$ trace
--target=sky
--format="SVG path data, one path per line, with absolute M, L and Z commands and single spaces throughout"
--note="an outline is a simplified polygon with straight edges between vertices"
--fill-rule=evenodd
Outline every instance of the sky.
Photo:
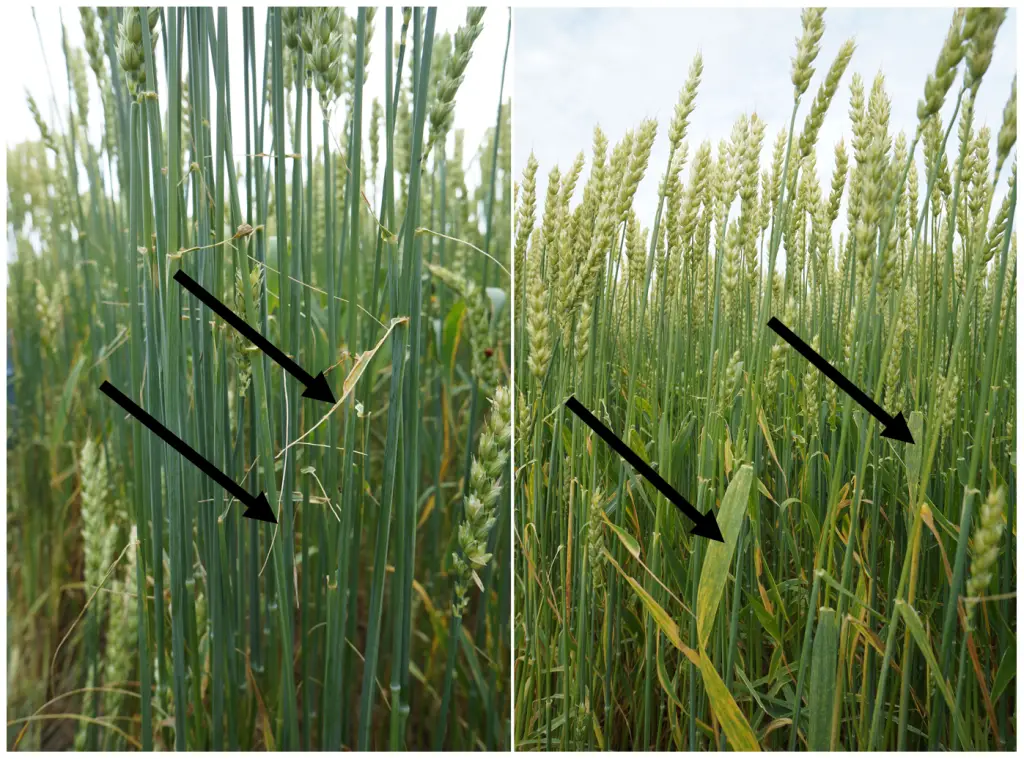
M 644 224 L 651 224 L 657 201 L 657 186 L 668 158 L 667 127 L 694 55 L 702 52 L 704 71 L 687 136 L 690 158 L 701 141 L 709 138 L 716 152 L 719 139 L 727 138 L 737 117 L 754 111 L 767 123 L 761 166 L 768 166 L 776 133 L 788 124 L 793 102 L 791 60 L 802 28 L 798 9 L 619 9 L 517 10 L 515 18 L 515 58 L 514 169 L 519 179 L 531 149 L 539 161 L 537 198 L 544 198 L 547 174 L 556 163 L 564 170 L 582 149 L 588 160 L 582 177 L 587 177 L 594 125 L 600 124 L 612 145 L 647 116 L 658 119 L 659 131 L 646 176 L 634 204 Z M 825 186 L 831 179 L 835 143 L 843 136 L 852 159 L 848 113 L 849 85 L 853 72 L 859 72 L 868 92 L 877 71 L 882 70 L 892 102 L 890 134 L 905 130 L 910 139 L 917 124 L 916 107 L 945 38 L 953 12 L 949 9 L 865 9 L 831 8 L 825 12 L 825 28 L 815 74 L 797 117 L 797 133 L 823 76 L 845 39 L 853 38 L 857 48 L 819 134 L 817 164 L 819 181 Z M 987 124 L 996 138 L 1017 65 L 1016 12 L 1012 8 L 999 33 L 991 66 L 983 80 L 976 104 L 976 126 Z M 682 175 L 688 181 L 689 164 Z M 577 184 L 577 201 L 583 184 Z M 951 113 L 951 101 L 943 113 Z
M 25 91 L 33 93 L 50 125 L 55 122 L 51 93 L 55 91 L 62 118 L 66 118 L 67 86 L 61 42 L 61 12 L 73 47 L 83 47 L 84 41 L 78 8 L 49 5 L 36 8 L 39 32 L 29 4 L 10 3 L 5 6 L 0 34 L 0 64 L 7 75 L 0 77 L 0 93 L 7 104 L 0 127 L 6 145 L 10 146 L 26 139 L 38 139 L 39 133 L 26 105 Z M 454 129 L 464 129 L 467 161 L 474 155 L 488 129 L 495 123 L 508 27 L 508 8 L 492 7 L 485 14 L 483 31 L 474 44 L 472 57 L 456 99 Z M 375 17 L 369 71 L 365 84 L 364 129 L 369 128 L 371 98 L 378 97 L 383 105 L 384 75 L 385 15 L 383 9 Z M 244 93 L 241 59 L 243 49 L 241 5 L 236 5 L 228 9 L 231 93 Z M 446 6 L 438 9 L 435 31 L 453 33 L 465 20 L 466 6 Z M 257 45 L 257 66 L 262 73 L 266 5 L 255 5 Z M 103 108 L 90 70 L 92 140 L 99 141 L 98 117 Z M 244 151 L 244 118 L 240 112 L 234 119 L 234 151 L 239 158 Z M 395 10 L 394 37 L 398 40 L 402 14 Z M 332 123 L 332 130 L 337 138 L 344 126 L 339 116 Z M 511 78 L 506 74 L 505 99 L 511 95 Z M 469 173 L 470 180 L 480 175 L 478 162 Z M 162 92 L 167 93 L 162 77 L 162 66 L 157 66 Z M 314 103 L 315 128 L 319 126 L 318 104 Z M 404 71 L 409 70 L 407 56 Z

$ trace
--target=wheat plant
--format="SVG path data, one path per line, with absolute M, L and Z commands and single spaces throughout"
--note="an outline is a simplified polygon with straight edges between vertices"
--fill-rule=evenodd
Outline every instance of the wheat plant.
M 458 93 L 485 21 L 484 9 L 471 7 L 455 35 L 436 31 L 437 9 L 291 8 L 267 9 L 81 8 L 79 18 L 86 45 L 77 50 L 61 28 L 69 91 L 28 96 L 41 138 L 8 149 L 8 214 L 15 246 L 8 293 L 9 404 L 8 489 L 8 747 L 154 750 L 507 748 L 510 740 L 510 495 L 502 464 L 509 459 L 510 275 L 510 110 L 501 73 L 487 102 L 462 102 Z M 106 379 L 253 495 L 265 491 L 277 523 L 255 521 L 223 489 L 96 390 Z M 336 403 L 306 399 L 301 383 L 173 280 L 180 268 L 312 375 L 325 369 Z M 480 108 L 493 123 L 477 153 L 455 126 L 454 109 Z M 370 52 L 382 56 L 383 83 L 368 80 Z M 485 20 L 505 31 L 504 13 L 493 8 Z M 99 90 L 102 111 L 90 110 L 89 89 Z
M 596 128 L 589 163 L 582 152 L 568 167 L 541 167 L 531 155 L 519 183 L 514 244 L 516 305 L 515 578 L 515 742 L 518 749 L 752 750 L 1015 749 L 1015 594 L 1016 90 L 1001 113 L 976 113 L 974 105 L 1006 14 L 1001 8 L 956 11 L 912 124 L 890 124 L 890 96 L 881 73 L 869 84 L 856 73 L 856 46 L 844 43 L 832 63 L 818 61 L 825 11 L 806 9 L 792 62 L 793 113 L 787 124 L 768 125 L 754 113 L 744 114 L 717 143 L 689 138 L 689 118 L 699 105 L 703 60 L 696 56 L 666 129 L 647 119 L 615 141 Z M 690 535 L 692 524 L 563 405 L 573 394 L 703 513 L 711 508 L 725 537 L 721 543 Z M 887 410 L 908 415 L 914 445 L 882 437 L 876 420 L 766 327 L 777 316 Z M 815 163 L 821 122 L 848 96 L 847 136 L 835 146 L 835 173 L 820 179 Z M 638 183 L 659 170 L 658 209 L 645 217 L 633 207 Z M 648 167 L 653 142 L 668 137 L 668 164 Z

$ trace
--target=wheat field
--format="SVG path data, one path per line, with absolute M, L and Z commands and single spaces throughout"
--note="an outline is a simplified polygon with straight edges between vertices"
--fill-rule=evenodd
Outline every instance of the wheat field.
M 505 46 L 482 54 L 505 59 L 511 21 L 504 9 L 469 8 L 454 33 L 440 31 L 436 8 L 133 8 L 65 9 L 59 29 L 23 30 L 59 36 L 69 89 L 27 94 L 39 137 L 8 147 L 8 217 L 15 250 L 8 267 L 7 748 L 111 750 L 505 749 L 510 743 L 510 340 L 511 106 L 502 68 L 484 102 L 460 102 L 460 87 L 477 62 L 483 25 L 495 25 Z M 107 381 L 252 497 L 264 493 L 271 513 L 254 520 L 236 497 L 98 390 Z M 301 379 L 178 283 L 183 271 L 309 376 L 325 372 L 330 402 L 306 398 Z M 485 112 L 490 125 L 480 145 L 468 144 L 454 114 L 468 107 Z M 80 24 L 84 46 L 70 44 L 70 26 Z M 372 53 L 382 74 L 368 80 Z
M 695 116 L 712 101 L 703 55 L 694 54 L 671 113 L 611 135 L 595 124 L 591 144 L 558 165 L 529 156 L 513 182 L 512 9 L 468 7 L 445 32 L 437 8 L 78 8 L 21 31 L 59 46 L 60 89 L 26 88 L 33 138 L 8 146 L 7 745 L 9 750 L 907 751 L 1016 749 L 1016 81 L 993 102 L 992 54 L 1009 40 L 1006 8 L 950 9 L 948 30 L 911 104 L 885 76 L 861 66 L 856 42 L 829 31 L 829 11 L 807 7 L 794 25 L 783 118 L 770 122 L 751 106 L 723 133 L 700 134 Z M 500 62 L 484 96 L 472 79 L 485 59 Z M 470 109 L 487 124 L 479 142 L 458 125 Z M 573 61 L 593 75 L 609 61 Z M 633 466 L 607 441 L 619 437 Z M 554 114 L 540 133 L 556 139 Z
M 885 77 L 862 78 L 853 41 L 842 44 L 833 62 L 818 59 L 828 13 L 806 8 L 791 65 L 792 102 L 789 123 L 768 124 L 751 110 L 736 120 L 730 134 L 690 135 L 690 119 L 702 100 L 703 59 L 697 54 L 667 123 L 645 120 L 618 136 L 595 129 L 591 149 L 566 165 L 541 165 L 531 154 L 520 177 L 515 224 L 515 744 L 524 750 L 974 750 L 1015 749 L 1015 604 L 1016 86 L 1004 94 L 1004 113 L 974 110 L 1006 13 L 1003 8 L 956 11 L 911 123 L 893 124 Z M 691 535 L 692 523 L 564 405 L 572 395 L 703 513 L 712 510 L 724 541 Z M 914 444 L 883 437 L 880 422 L 767 327 L 778 318 L 890 414 L 905 413 Z M 846 107 L 847 117 L 831 175 L 819 177 L 816 146 L 826 112 Z M 637 185 L 649 173 L 659 188 L 654 214 L 636 203 Z M 668 163 L 649 167 L 654 140 L 668 140 Z

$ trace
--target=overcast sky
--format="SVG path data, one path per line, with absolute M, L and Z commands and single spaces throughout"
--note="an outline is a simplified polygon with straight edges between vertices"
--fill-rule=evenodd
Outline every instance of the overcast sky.
M 7 3 L 3 12 L 3 23 L 0 27 L 0 58 L 5 74 L 0 80 L 5 110 L 0 127 L 7 145 L 40 136 L 25 102 L 26 89 L 34 95 L 49 123 L 55 122 L 50 91 L 55 91 L 62 119 L 66 118 L 67 86 L 61 42 L 61 12 L 73 47 L 84 47 L 84 39 L 77 7 L 59 8 L 53 5 L 35 8 L 40 31 L 38 33 L 30 4 Z M 465 129 L 466 161 L 474 155 L 486 132 L 495 122 L 508 25 L 508 8 L 492 7 L 485 14 L 483 31 L 474 45 L 472 58 L 456 100 L 454 129 Z M 364 120 L 368 128 L 371 102 L 375 96 L 383 103 L 384 75 L 385 13 L 382 8 L 375 17 L 369 72 L 365 85 Z M 243 50 L 241 5 L 228 9 L 231 92 L 240 99 L 244 89 L 241 59 Z M 466 7 L 439 7 L 435 31 L 453 33 L 465 21 Z M 98 125 L 102 108 L 91 70 L 88 75 L 92 97 L 90 112 L 93 140 L 99 140 Z M 266 5 L 256 5 L 257 65 L 262 73 Z M 244 117 L 240 106 L 233 120 L 234 153 L 244 155 Z M 395 10 L 394 37 L 398 41 L 402 14 Z M 336 138 L 344 127 L 340 117 L 331 124 Z M 511 94 L 511 65 L 505 82 L 505 98 Z M 157 66 L 162 92 L 166 93 L 162 66 Z M 318 105 L 314 104 L 315 127 L 319 125 Z M 477 163 L 470 178 L 479 176 Z M 404 71 L 409 72 L 409 60 L 407 56 Z
M 658 119 L 659 131 L 646 177 L 634 203 L 645 225 L 653 220 L 659 179 L 664 171 L 668 153 L 667 126 L 696 51 L 703 54 L 704 71 L 687 137 L 690 158 L 701 141 L 709 138 L 716 152 L 719 139 L 728 137 L 736 117 L 754 111 L 767 123 L 762 159 L 766 167 L 777 131 L 787 125 L 792 105 L 791 61 L 802 26 L 798 9 L 624 9 L 516 10 L 515 22 L 516 92 L 514 142 L 515 171 L 518 179 L 531 149 L 539 159 L 538 198 L 543 198 L 547 173 L 556 162 L 564 170 L 582 148 L 589 162 L 594 125 L 600 124 L 612 144 L 647 116 Z M 821 79 L 844 40 L 854 38 L 857 48 L 819 135 L 818 178 L 824 184 L 831 180 L 834 144 L 843 136 L 852 158 L 848 113 L 849 85 L 853 72 L 860 72 L 868 92 L 877 71 L 883 71 L 892 104 L 890 131 L 894 136 L 902 128 L 911 138 L 916 124 L 916 109 L 928 73 L 933 70 L 953 12 L 947 9 L 829 9 L 825 14 L 825 29 L 814 77 L 797 118 L 798 132 Z M 976 125 L 988 124 L 996 138 L 1016 67 L 1016 11 L 1011 10 L 999 33 L 992 64 L 984 79 L 976 102 Z

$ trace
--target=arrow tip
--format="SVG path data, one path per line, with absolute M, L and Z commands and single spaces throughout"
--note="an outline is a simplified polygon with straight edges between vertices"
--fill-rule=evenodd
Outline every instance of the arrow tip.
M 336 400 L 325 376 L 321 371 L 306 387 L 306 389 L 302 396 L 311 399 L 333 404 Z
M 277 519 L 266 497 L 265 493 L 261 492 L 257 497 L 255 497 L 243 514 L 244 517 L 273 524 L 277 524 Z
M 724 538 L 716 519 L 713 510 L 709 509 L 691 531 L 691 534 L 704 537 L 717 542 L 724 542 Z
M 881 433 L 881 436 L 913 444 L 915 443 L 903 414 L 900 412 L 889 422 Z

